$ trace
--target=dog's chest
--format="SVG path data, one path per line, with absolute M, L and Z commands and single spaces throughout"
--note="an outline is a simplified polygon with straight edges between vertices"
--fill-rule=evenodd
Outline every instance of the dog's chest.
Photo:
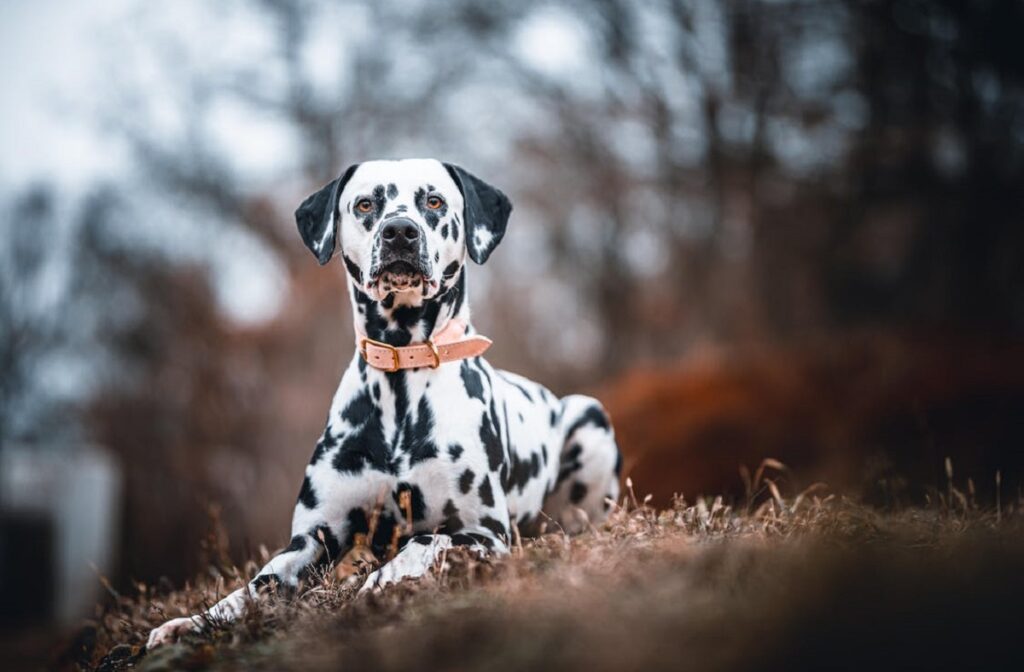
M 390 491 L 389 501 L 409 500 L 416 523 L 427 525 L 439 523 L 449 500 L 456 502 L 466 496 L 467 469 L 478 481 L 480 475 L 497 468 L 504 459 L 504 444 L 490 447 L 502 454 L 488 456 L 480 436 L 500 438 L 504 433 L 500 417 L 490 411 L 492 395 L 489 382 L 484 378 L 479 389 L 468 390 L 457 366 L 427 371 L 409 371 L 399 375 L 386 375 L 375 370 L 349 371 L 357 379 L 342 396 L 340 416 L 347 426 L 335 462 L 362 464 L 378 490 Z M 365 399 L 354 412 L 352 399 Z
M 391 375 L 366 366 L 355 358 L 344 377 L 334 401 L 327 442 L 311 468 L 313 490 L 323 495 L 328 510 L 346 518 L 356 509 L 368 511 L 378 508 L 391 519 L 411 521 L 415 532 L 468 526 L 497 512 L 537 513 L 557 476 L 558 434 L 558 400 L 534 383 L 494 370 L 481 360 L 465 360 L 435 369 L 410 370 Z

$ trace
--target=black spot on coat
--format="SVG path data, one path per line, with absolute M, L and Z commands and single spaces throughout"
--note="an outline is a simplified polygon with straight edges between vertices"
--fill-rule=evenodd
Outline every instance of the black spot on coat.
M 328 560 L 332 561 L 337 558 L 340 553 L 341 549 L 338 539 L 333 533 L 327 525 L 321 525 L 311 529 L 308 534 L 318 543 L 323 545 L 327 552 Z
M 497 470 L 502 464 L 503 460 L 503 445 L 501 440 L 496 431 L 495 423 L 486 413 L 481 416 L 481 423 L 479 433 L 481 442 L 483 446 L 488 459 L 488 464 L 491 471 Z
M 520 459 L 518 455 L 511 454 L 511 469 L 508 474 L 507 481 L 505 485 L 505 491 L 509 492 L 512 488 L 516 488 L 522 491 L 528 482 L 539 475 L 541 466 L 539 457 L 536 453 L 532 453 L 529 460 Z
M 607 416 L 601 408 L 593 404 L 571 425 L 564 436 L 569 437 L 577 430 L 585 426 L 592 425 L 600 429 L 610 429 L 610 424 Z
M 334 468 L 340 472 L 358 474 L 368 467 L 387 473 L 395 473 L 397 469 L 384 434 L 380 411 L 371 401 L 368 391 L 364 388 L 353 398 L 342 412 L 342 418 L 353 425 L 352 430 L 345 436 L 333 461 Z
M 563 457 L 561 462 L 559 474 L 556 483 L 560 484 L 570 476 L 582 467 L 580 456 L 582 452 L 582 448 L 578 443 L 573 443 Z
M 453 544 L 457 546 L 481 546 L 487 549 L 492 549 L 494 546 L 494 540 L 489 536 L 473 532 L 454 533 L 451 537 Z
M 467 469 L 459 476 L 459 488 L 462 494 L 467 494 L 472 487 L 475 476 L 474 471 Z
M 453 277 L 459 269 L 460 265 L 457 260 L 452 262 L 443 270 L 442 275 L 443 279 L 447 280 Z
M 457 461 L 463 452 L 464 450 L 460 444 L 451 444 L 448 449 L 449 456 L 453 462 Z
M 473 399 L 477 399 L 484 402 L 484 390 L 482 380 L 480 373 L 471 367 L 468 360 L 462 360 L 460 368 L 460 374 L 468 396 Z
M 402 434 L 401 450 L 409 455 L 409 465 L 411 466 L 423 461 L 437 457 L 438 451 L 436 444 L 430 439 L 434 425 L 434 417 L 427 397 L 425 394 L 420 400 L 417 411 L 416 421 L 414 423 L 406 417 Z
M 270 573 L 266 574 L 261 574 L 253 579 L 250 584 L 255 590 L 259 592 L 264 588 L 278 589 L 284 586 L 284 583 L 278 575 L 274 573 Z
M 492 507 L 494 506 L 495 502 L 489 476 L 485 475 L 478 489 L 478 493 L 481 501 L 485 506 Z
M 324 454 L 338 445 L 338 437 L 332 434 L 331 428 L 328 424 L 321 438 L 318 442 L 311 458 L 310 464 L 314 465 L 322 458 Z
M 507 539 L 507 531 L 504 525 L 499 521 L 489 516 L 484 516 L 480 521 L 481 525 L 493 533 L 497 537 L 502 540 Z
M 348 272 L 358 285 L 362 286 L 363 278 L 362 273 L 358 265 L 346 255 L 342 255 L 345 266 Z
M 317 507 L 319 502 L 308 475 L 303 479 L 303 481 L 297 501 L 302 503 L 307 508 L 312 510 Z
M 307 537 L 304 535 L 297 535 L 291 538 L 289 545 L 285 548 L 283 552 L 296 552 L 304 550 L 307 544 Z
M 464 526 L 459 514 L 459 510 L 450 498 L 444 506 L 443 513 L 446 519 L 439 530 L 446 534 L 453 534 L 462 530 Z

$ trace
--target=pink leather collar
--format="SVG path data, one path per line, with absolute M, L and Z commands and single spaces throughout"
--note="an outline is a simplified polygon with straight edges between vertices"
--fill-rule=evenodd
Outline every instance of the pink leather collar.
M 465 336 L 466 324 L 460 320 L 452 319 L 445 328 L 423 343 L 406 346 L 395 346 L 368 338 L 357 331 L 357 346 L 361 355 L 367 363 L 377 369 L 388 372 L 426 367 L 436 368 L 444 363 L 479 356 L 489 348 L 492 342 L 489 338 L 479 335 Z

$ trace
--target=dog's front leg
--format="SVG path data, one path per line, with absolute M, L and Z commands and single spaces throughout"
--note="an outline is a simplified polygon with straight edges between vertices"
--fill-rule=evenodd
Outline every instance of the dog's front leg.
M 464 531 L 452 535 L 442 534 L 420 534 L 413 536 L 400 552 L 389 562 L 368 576 L 360 590 L 360 594 L 379 589 L 407 578 L 418 578 L 424 576 L 431 569 L 436 567 L 445 553 L 454 546 L 468 547 L 482 557 L 490 553 L 502 555 L 508 553 L 508 546 L 504 535 L 500 535 L 487 528 L 480 528 L 480 531 Z
M 310 532 L 293 536 L 289 545 L 265 565 L 254 579 L 244 587 L 236 590 L 218 602 L 206 612 L 193 616 L 172 619 L 151 631 L 147 643 L 147 650 L 173 642 L 186 633 L 200 631 L 209 624 L 235 621 L 243 615 L 249 603 L 256 597 L 262 587 L 272 584 L 289 588 L 296 587 L 302 571 L 317 562 L 325 551 L 324 543 L 314 533 L 325 528 L 315 528 Z
M 444 534 L 420 534 L 411 538 L 398 554 L 382 567 L 369 575 L 359 592 L 362 593 L 398 582 L 406 578 L 417 578 L 424 575 L 435 566 L 446 551 L 453 546 L 451 536 Z

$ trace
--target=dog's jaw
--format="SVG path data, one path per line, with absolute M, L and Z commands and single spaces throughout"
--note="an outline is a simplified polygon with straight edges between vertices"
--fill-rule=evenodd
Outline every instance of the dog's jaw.
M 418 271 L 411 268 L 390 269 L 380 269 L 370 274 L 369 280 L 366 284 L 365 290 L 378 302 L 384 302 L 390 293 L 402 298 L 398 302 L 403 305 L 418 305 L 424 300 L 429 300 L 435 297 L 440 289 L 440 283 L 429 274 Z
M 369 278 L 363 287 L 349 282 L 355 333 L 360 336 L 398 346 L 427 341 L 434 333 L 439 332 L 455 317 L 468 325 L 470 312 L 466 295 L 465 268 L 461 267 L 454 276 L 446 279 L 435 279 L 428 276 L 419 276 L 419 282 L 406 280 L 405 287 L 397 287 L 394 277 L 386 278 L 384 274 Z

